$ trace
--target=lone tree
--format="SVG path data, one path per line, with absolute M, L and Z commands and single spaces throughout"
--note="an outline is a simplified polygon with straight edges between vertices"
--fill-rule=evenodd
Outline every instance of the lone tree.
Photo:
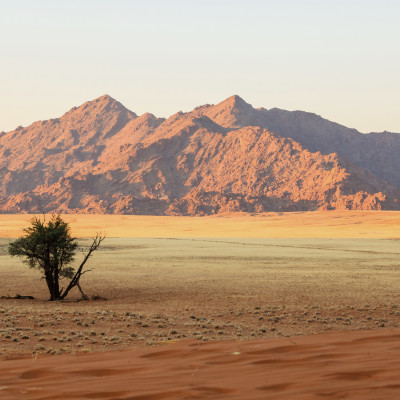
M 64 299 L 74 287 L 78 287 L 81 293 L 83 298 L 87 298 L 80 286 L 80 279 L 83 274 L 90 270 L 84 270 L 85 264 L 92 254 L 98 248 L 105 237 L 97 234 L 79 266 L 76 270 L 70 265 L 74 260 L 75 255 L 78 245 L 76 238 L 71 237 L 69 224 L 62 219 L 60 215 L 52 215 L 49 221 L 35 217 L 31 220 L 31 224 L 28 228 L 24 229 L 25 235 L 10 243 L 8 250 L 10 255 L 24 258 L 23 262 L 27 263 L 32 268 L 37 268 L 43 273 L 43 277 L 46 281 L 50 294 L 50 301 Z M 60 281 L 63 277 L 69 280 L 65 288 L 60 288 Z

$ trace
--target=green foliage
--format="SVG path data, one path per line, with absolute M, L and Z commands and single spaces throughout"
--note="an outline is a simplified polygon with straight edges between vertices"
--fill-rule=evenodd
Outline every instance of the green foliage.
M 24 258 L 24 262 L 28 264 L 31 268 L 37 268 L 42 271 L 45 277 L 51 274 L 59 277 L 72 278 L 74 273 L 74 268 L 70 266 L 78 246 L 76 239 L 71 237 L 69 225 L 67 222 L 63 221 L 60 215 L 53 215 L 50 220 L 46 223 L 45 219 L 41 220 L 40 218 L 35 217 L 31 220 L 31 224 L 28 228 L 24 229 L 26 235 L 9 244 L 8 250 L 10 255 Z

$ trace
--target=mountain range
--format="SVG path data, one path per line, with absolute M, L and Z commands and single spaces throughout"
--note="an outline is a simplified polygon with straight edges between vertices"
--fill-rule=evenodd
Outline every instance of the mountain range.
M 203 105 L 187 113 L 179 112 L 164 120 L 148 113 L 138 116 L 110 96 L 106 95 L 70 110 L 60 118 L 36 122 L 27 127 L 19 127 L 12 132 L 0 132 L 0 213 L 99 213 L 169 215 L 203 215 L 233 212 L 251 212 L 349 209 L 370 210 L 400 210 L 400 171 L 398 157 L 400 153 L 400 134 L 387 132 L 364 134 L 307 112 L 254 108 L 238 96 L 232 96 L 216 105 Z

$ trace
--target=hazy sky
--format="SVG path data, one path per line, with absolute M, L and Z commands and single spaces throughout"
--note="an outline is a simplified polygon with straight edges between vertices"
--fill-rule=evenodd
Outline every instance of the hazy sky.
M 60 116 L 72 107 L 107 93 L 138 114 L 147 112 L 166 117 L 180 110 L 188 111 L 198 105 L 218 102 L 236 93 L 255 107 L 297 109 L 314 112 L 334 121 L 364 132 L 386 130 L 400 132 L 400 0 L 392 0 L 129 0 L 0 0 L 0 130 L 7 131 L 36 121 Z

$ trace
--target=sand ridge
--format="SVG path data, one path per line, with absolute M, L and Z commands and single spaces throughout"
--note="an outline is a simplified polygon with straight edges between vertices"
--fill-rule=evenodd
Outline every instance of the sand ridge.
M 149 349 L 139 349 L 88 354 L 77 356 L 68 355 L 0 361 L 0 397 L 5 400 L 12 399 L 85 399 L 89 398 L 145 400 L 178 399 L 291 399 L 295 400 L 320 398 L 337 399 L 390 400 L 399 398 L 400 390 L 398 361 L 400 356 L 400 329 L 387 329 L 378 331 L 339 332 L 303 337 L 248 341 L 233 341 L 206 343 L 186 341 Z

